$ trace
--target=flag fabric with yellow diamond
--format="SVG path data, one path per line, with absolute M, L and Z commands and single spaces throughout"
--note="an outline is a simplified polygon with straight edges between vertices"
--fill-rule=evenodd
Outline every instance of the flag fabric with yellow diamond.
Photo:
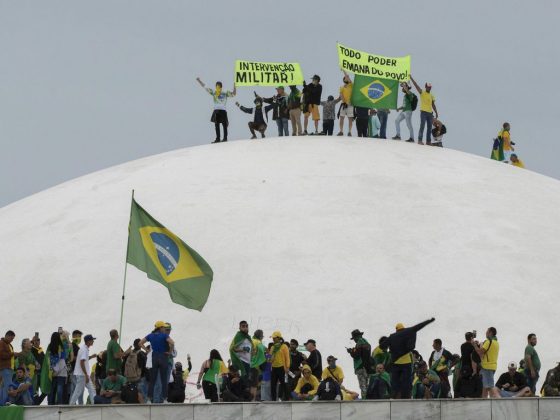
M 207 301 L 213 277 L 213 271 L 203 258 L 174 234 L 162 225 L 133 200 L 129 228 L 127 262 L 145 272 L 149 278 L 158 282 L 167 287 L 172 301 L 185 307 L 201 311 Z
M 397 105 L 399 85 L 398 81 L 359 75 L 355 75 L 352 92 L 352 105 L 360 107 L 382 109 L 396 109 Z

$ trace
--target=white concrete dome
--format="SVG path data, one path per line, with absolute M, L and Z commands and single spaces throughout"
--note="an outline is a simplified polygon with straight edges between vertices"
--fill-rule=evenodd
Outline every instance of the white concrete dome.
M 93 352 L 105 348 L 110 328 L 118 328 L 131 191 L 134 187 L 138 203 L 203 256 L 216 273 L 208 302 L 201 314 L 171 303 L 166 289 L 129 265 L 122 347 L 150 331 L 156 319 L 171 322 L 181 362 L 191 353 L 195 372 L 213 347 L 227 360 L 227 347 L 241 319 L 249 321 L 251 331 L 263 328 L 267 342 L 272 330 L 280 329 L 286 339 L 316 339 L 325 363 L 327 355 L 336 354 L 352 389 L 358 388 L 345 346 L 350 346 L 350 331 L 359 327 L 374 346 L 380 336 L 393 332 L 396 321 L 410 325 L 435 315 L 437 321 L 420 332 L 417 348 L 427 359 L 433 338 L 440 337 L 451 352 L 458 352 L 465 331 L 476 329 L 482 339 L 487 326 L 496 326 L 501 347 L 498 374 L 506 370 L 507 362 L 521 360 L 528 332 L 536 332 L 544 372 L 560 360 L 556 330 L 560 235 L 560 182 L 545 176 L 458 151 L 395 142 L 344 138 L 304 137 L 233 142 L 189 148 L 134 161 L 75 179 L 0 209 L 0 265 L 3 271 L 0 299 L 3 330 L 15 329 L 17 349 L 21 339 L 40 331 L 44 347 L 58 326 L 71 330 L 77 328 L 98 337 Z

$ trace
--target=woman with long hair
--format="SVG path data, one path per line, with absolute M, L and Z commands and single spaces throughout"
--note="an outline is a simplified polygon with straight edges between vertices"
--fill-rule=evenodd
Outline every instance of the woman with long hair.
M 202 364 L 197 382 L 197 387 L 198 389 L 202 388 L 206 399 L 208 399 L 212 402 L 218 402 L 218 389 L 219 383 L 218 379 L 220 376 L 227 375 L 228 370 L 224 363 L 220 354 L 216 349 L 211 350 L 209 359 L 203 362 Z M 201 378 L 202 380 L 202 386 L 201 383 Z
M 60 333 L 56 332 L 52 332 L 51 339 L 47 349 L 45 359 L 48 365 L 48 369 L 44 369 L 42 373 L 42 386 L 43 384 L 43 380 L 48 380 L 50 383 L 50 391 L 48 397 L 48 405 L 63 404 L 63 393 L 68 374 L 66 360 L 69 355 L 67 348 L 62 342 Z

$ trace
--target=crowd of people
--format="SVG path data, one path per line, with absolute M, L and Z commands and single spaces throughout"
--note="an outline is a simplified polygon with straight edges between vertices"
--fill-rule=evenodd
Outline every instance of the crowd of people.
M 436 319 L 432 318 L 409 328 L 398 322 L 392 334 L 380 337 L 374 349 L 361 330 L 355 329 L 350 334 L 355 346 L 346 349 L 359 385 L 359 390 L 350 390 L 344 385 L 345 374 L 334 355 L 328 355 L 323 366 L 323 358 L 314 339 L 307 339 L 302 346 L 296 338 L 285 340 L 280 331 L 274 331 L 270 337 L 271 341 L 265 346 L 263 330 L 257 329 L 251 336 L 247 321 L 241 321 L 228 349 L 227 363 L 217 349 L 212 349 L 207 360 L 202 362 L 196 385 L 210 402 L 317 400 L 475 398 L 508 398 L 540 395 L 544 397 L 560 395 L 560 363 L 548 372 L 538 393 L 536 387 L 542 365 L 536 350 L 537 336 L 529 333 L 522 360 L 509 362 L 506 371 L 495 380 L 500 349 L 496 328 L 489 327 L 482 342 L 478 341 L 476 331 L 467 332 L 459 353 L 453 353 L 444 347 L 441 339 L 433 339 L 433 350 L 426 361 L 415 348 L 417 333 Z M 0 405 L 40 405 L 46 398 L 49 405 L 85 404 L 184 403 L 187 380 L 193 367 L 188 354 L 186 368 L 177 360 L 177 349 L 171 335 L 171 324 L 157 320 L 152 331 L 143 338 L 138 338 L 125 350 L 120 346 L 118 330 L 110 330 L 106 350 L 91 355 L 89 350 L 97 338 L 76 329 L 70 334 L 62 329 L 52 333 L 47 346 L 44 350 L 38 333 L 21 341 L 21 351 L 15 351 L 12 343 L 16 334 L 9 330 L 0 341 Z M 90 396 L 84 400 L 85 388 Z
M 391 110 L 383 108 L 373 109 L 352 105 L 353 82 L 350 76 L 344 71 L 343 83 L 336 98 L 331 94 L 323 101 L 321 79 L 319 75 L 314 75 L 309 84 L 304 81 L 302 89 L 294 85 L 289 86 L 287 91 L 285 86 L 277 86 L 275 94 L 267 97 L 255 92 L 253 106 L 245 106 L 236 101 L 235 104 L 241 111 L 252 116 L 252 120 L 248 122 L 251 139 L 264 138 L 268 125 L 270 112 L 272 121 L 277 124 L 277 136 L 334 135 L 335 121 L 338 121 L 338 136 L 352 136 L 355 124 L 357 137 L 401 140 L 401 123 L 405 121 L 409 134 L 406 142 L 414 143 L 413 113 L 420 107 L 419 129 L 417 139 L 418 144 L 443 147 L 443 137 L 447 132 L 447 128 L 440 119 L 431 83 L 426 82 L 423 88 L 411 77 L 410 79 L 418 95 L 413 92 L 412 86 L 408 83 L 401 83 L 402 103 L 396 110 L 395 135 L 389 138 L 387 134 L 387 125 Z M 222 82 L 216 82 L 214 89 L 208 87 L 197 77 L 198 83 L 212 96 L 214 105 L 211 120 L 215 127 L 216 137 L 213 143 L 228 142 L 228 126 L 227 101 L 236 95 L 236 87 L 233 91 L 223 90 Z M 510 136 L 510 123 L 504 123 L 493 144 L 492 158 L 524 169 L 524 164 L 514 152 Z M 322 130 L 318 131 L 322 109 Z M 309 128 L 310 119 L 314 124 Z M 497 154 L 496 150 L 504 150 Z
M 253 117 L 248 124 L 252 139 L 256 139 L 258 134 L 264 139 L 267 127 L 269 111 L 278 128 L 278 136 L 289 136 L 291 131 L 291 136 L 314 135 L 333 135 L 336 119 L 339 127 L 338 136 L 347 135 L 352 136 L 354 122 L 357 136 L 387 139 L 387 128 L 389 109 L 373 109 L 352 105 L 353 82 L 348 74 L 344 72 L 343 83 L 336 98 L 331 94 L 323 101 L 321 80 L 320 76 L 314 75 L 309 85 L 305 81 L 301 90 L 295 85 L 289 86 L 289 93 L 284 86 L 278 86 L 274 95 L 267 97 L 254 92 L 255 98 L 252 106 L 248 107 L 235 103 L 239 109 Z M 423 145 L 424 131 L 427 145 L 442 146 L 442 139 L 447 130 L 445 126 L 438 118 L 438 112 L 435 103 L 435 97 L 431 92 L 432 86 L 427 82 L 423 89 L 411 78 L 412 82 L 420 97 L 412 92 L 412 87 L 407 83 L 400 83 L 403 94 L 403 105 L 397 109 L 398 115 L 395 122 L 396 135 L 391 139 L 400 140 L 400 124 L 405 119 L 409 132 L 408 142 L 414 142 L 414 131 L 412 125 L 412 115 L 420 101 L 420 128 L 418 136 L 418 143 Z M 221 82 L 216 82 L 214 89 L 206 87 L 199 77 L 197 82 L 213 97 L 214 107 L 211 120 L 215 127 L 216 135 L 214 143 L 228 141 L 228 131 L 227 99 L 236 96 L 236 88 L 232 91 L 224 90 Z M 322 108 L 322 130 L 318 131 Z

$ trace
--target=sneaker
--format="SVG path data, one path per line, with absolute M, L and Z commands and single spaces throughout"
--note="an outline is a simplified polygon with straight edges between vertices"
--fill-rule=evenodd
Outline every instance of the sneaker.
M 343 134 L 341 131 L 336 135 L 339 136 L 343 136 Z
M 418 140 L 418 144 L 420 145 L 424 145 L 423 141 L 422 140 Z
M 399 135 L 397 135 L 391 138 L 394 140 L 401 140 L 401 137 Z
M 316 135 L 313 133 L 309 133 L 310 136 Z
M 257 139 L 257 136 L 255 135 L 251 135 L 253 136 L 249 139 Z
M 347 136 L 349 137 L 353 137 L 352 136 L 351 132 L 348 132 Z
M 317 131 L 315 131 L 314 135 L 319 135 L 321 134 Z
M 305 131 L 303 133 L 304 136 L 308 135 L 308 133 L 309 132 Z
M 408 138 L 410 139 L 406 140 L 406 142 L 413 143 L 414 143 L 414 139 L 412 138 Z
M 220 139 L 216 139 L 211 143 L 219 143 L 220 141 Z
M 226 137 L 225 139 L 222 140 L 222 142 L 227 142 L 228 141 Z
M 265 134 L 263 133 L 261 133 L 261 138 L 265 138 Z

